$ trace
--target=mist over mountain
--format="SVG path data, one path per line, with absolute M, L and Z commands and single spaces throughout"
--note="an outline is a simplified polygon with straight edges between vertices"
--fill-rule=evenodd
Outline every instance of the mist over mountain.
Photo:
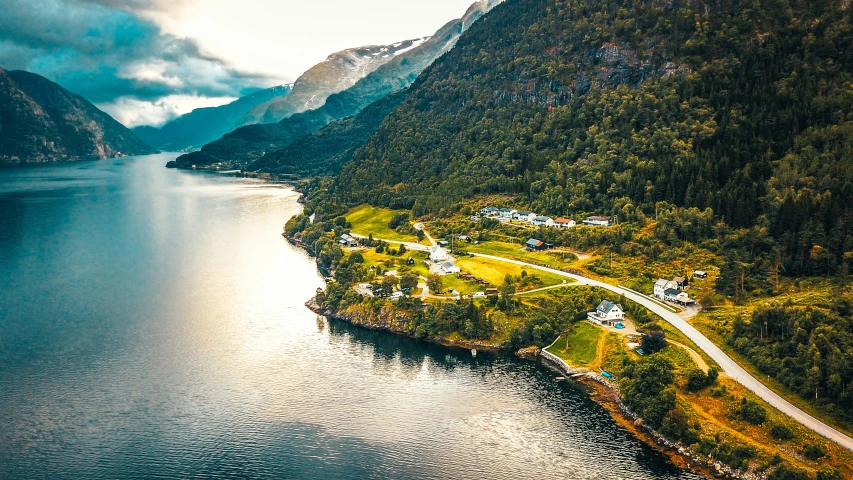
M 256 106 L 287 95 L 291 89 L 292 85 L 281 85 L 249 94 L 226 105 L 196 109 L 173 120 L 160 128 L 145 126 L 133 128 L 133 132 L 149 145 L 163 150 L 178 151 L 200 147 L 219 138 L 234 129 L 237 124 L 250 110 Z
M 131 131 L 83 98 L 66 90 L 59 85 L 38 75 L 23 71 L 6 71 L 0 68 L 0 165 L 111 158 L 116 156 L 150 153 L 154 150 L 143 142 Z

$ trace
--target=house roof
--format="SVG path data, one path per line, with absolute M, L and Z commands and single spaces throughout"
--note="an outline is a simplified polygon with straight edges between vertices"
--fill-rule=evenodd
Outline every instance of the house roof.
M 555 223 L 571 223 L 572 221 L 573 220 L 561 217 L 555 220 Z
M 500 208 L 499 211 L 504 212 L 510 212 L 514 211 L 513 209 L 509 208 Z
M 526 211 L 518 211 L 517 214 L 523 216 L 528 216 L 532 214 L 532 212 Z
M 676 296 L 680 293 L 679 290 L 670 288 L 668 290 L 667 288 L 664 292 L 665 295 L 672 295 Z
M 704 275 L 708 274 L 704 271 L 698 270 L 694 272 L 694 275 Z
M 442 270 L 443 269 L 448 270 L 454 268 L 452 267 L 456 267 L 456 265 L 450 262 L 446 262 L 441 265 Z
M 552 219 L 549 218 L 551 217 L 543 216 L 538 216 L 533 220 L 538 221 L 545 222 Z
M 607 300 L 603 300 L 596 309 L 606 315 L 615 307 L 617 307 L 621 310 L 622 308 L 620 304 L 616 304 Z
M 683 283 L 686 281 L 685 277 L 676 277 L 672 279 L 674 280 L 673 281 L 677 283 Z
M 545 243 L 542 241 L 537 239 L 531 238 L 526 243 L 527 246 L 535 247 L 543 245 Z
M 601 216 L 591 216 L 586 218 L 586 220 L 591 221 L 610 221 L 610 219 L 609 217 Z
M 660 278 L 655 282 L 655 286 L 666 286 L 667 283 L 669 283 L 669 281 L 665 279 L 661 278 Z

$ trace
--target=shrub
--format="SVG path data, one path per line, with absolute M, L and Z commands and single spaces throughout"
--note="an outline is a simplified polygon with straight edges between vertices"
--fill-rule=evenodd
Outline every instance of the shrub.
M 843 477 L 839 471 L 835 469 L 828 467 L 823 467 L 817 471 L 816 480 L 843 480 Z
M 775 423 L 770 430 L 770 435 L 774 438 L 778 440 L 789 440 L 794 437 L 793 432 L 789 427 L 783 424 L 779 423 Z
M 809 480 L 809 475 L 805 471 L 791 467 L 786 464 L 782 464 L 775 469 L 767 478 L 770 480 Z
M 767 416 L 765 408 L 758 403 L 754 401 L 743 398 L 737 412 L 742 419 L 752 424 L 759 425 L 766 421 Z
M 803 450 L 803 454 L 807 459 L 812 460 L 817 460 L 827 455 L 825 451 L 820 445 L 810 444 L 805 446 Z
M 645 353 L 652 354 L 662 350 L 667 344 L 664 333 L 659 331 L 654 331 L 642 336 L 641 347 Z

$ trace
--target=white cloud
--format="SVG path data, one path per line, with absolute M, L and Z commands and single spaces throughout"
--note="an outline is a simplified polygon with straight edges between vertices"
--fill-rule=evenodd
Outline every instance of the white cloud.
M 118 121 L 129 128 L 142 125 L 160 126 L 177 117 L 198 108 L 219 106 L 237 100 L 233 97 L 207 97 L 192 95 L 175 94 L 163 97 L 154 101 L 141 100 L 129 96 L 121 97 L 110 103 L 97 104 L 97 107 L 109 114 Z
M 269 76 L 282 81 L 292 81 L 310 67 L 322 61 L 331 53 L 348 48 L 374 44 L 385 44 L 432 35 L 439 28 L 449 21 L 462 16 L 474 0 L 357 0 L 316 0 L 308 2 L 301 0 L 194 0 L 189 0 L 172 7 L 161 5 L 138 12 L 155 23 L 166 33 L 195 40 L 203 53 L 223 60 L 238 71 Z

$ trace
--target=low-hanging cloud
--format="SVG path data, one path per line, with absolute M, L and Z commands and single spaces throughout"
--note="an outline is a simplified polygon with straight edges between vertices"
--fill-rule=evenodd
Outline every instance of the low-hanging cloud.
M 235 98 L 254 90 L 278 83 L 275 79 L 237 71 L 218 59 L 203 54 L 192 40 L 161 33 L 159 28 L 139 13 L 146 11 L 162 11 L 166 8 L 175 8 L 182 1 L 140 0 L 123 1 L 107 0 L 4 0 L 4 14 L 0 16 L 0 66 L 6 69 L 21 69 L 40 74 L 95 103 L 117 112 L 122 108 L 142 108 L 164 104 L 161 99 Z M 147 108 L 146 122 L 161 123 L 177 115 L 180 108 Z M 162 112 L 163 116 L 158 118 L 150 112 Z M 135 116 L 118 114 L 129 119 Z

